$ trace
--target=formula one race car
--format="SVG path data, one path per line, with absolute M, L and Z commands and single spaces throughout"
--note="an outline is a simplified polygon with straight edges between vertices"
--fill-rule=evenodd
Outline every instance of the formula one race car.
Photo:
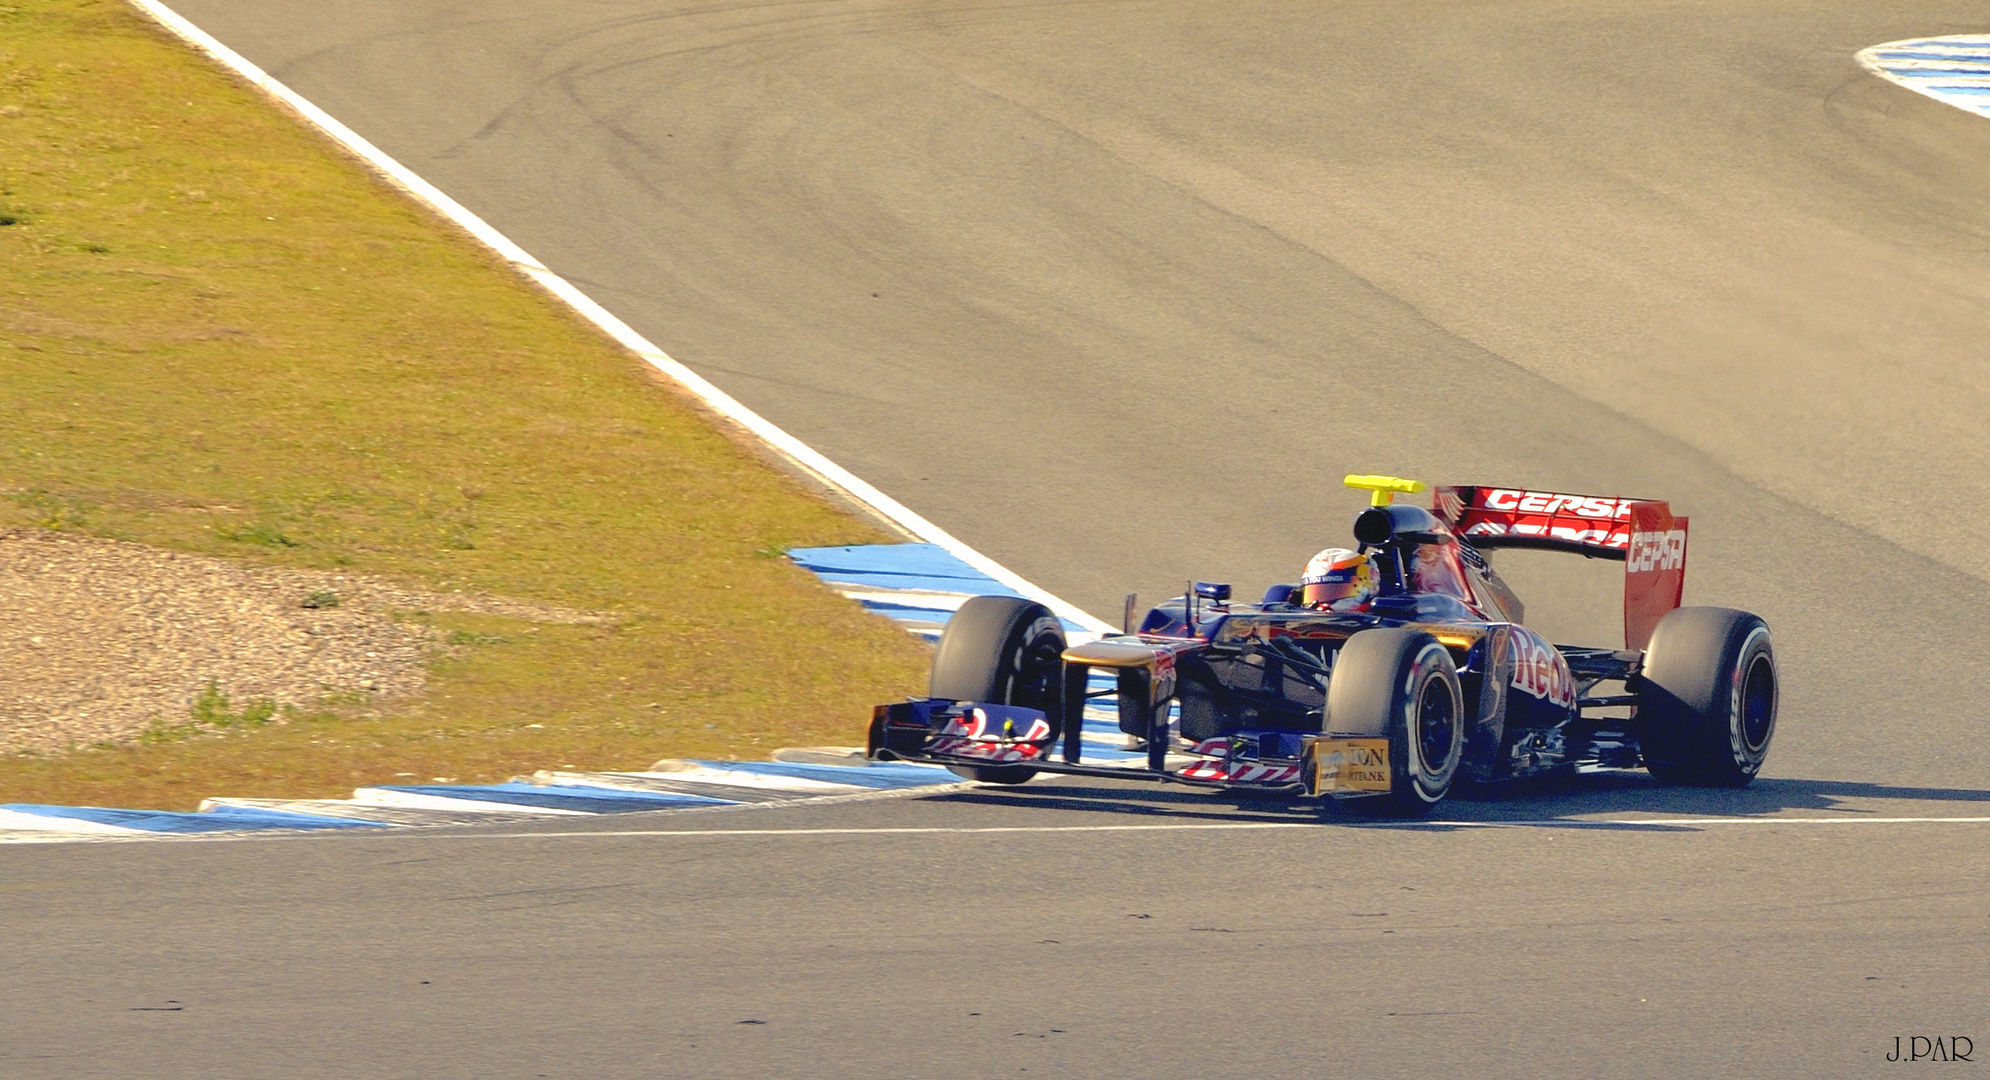
M 1719 607 L 1681 607 L 1688 521 L 1661 502 L 1480 486 L 1438 487 L 1431 510 L 1393 502 L 1393 494 L 1425 491 L 1420 481 L 1349 475 L 1347 485 L 1374 493 L 1353 525 L 1358 549 L 1322 551 L 1299 584 L 1273 586 L 1259 604 L 1231 604 L 1229 585 L 1200 582 L 1120 634 L 1069 647 L 1059 621 L 1044 606 L 1015 596 L 968 599 L 947 625 L 934 658 L 928 697 L 876 708 L 867 747 L 873 759 L 935 763 L 978 781 L 1014 784 L 1041 772 L 1162 780 L 1231 789 L 1327 796 L 1358 809 L 1396 816 L 1420 816 L 1441 801 L 1460 777 L 1488 781 L 1589 767 L 1644 768 L 1665 783 L 1716 786 L 1747 785 L 1766 757 L 1777 716 L 1778 678 L 1768 627 L 1753 614 Z M 1500 547 L 1544 548 L 1624 561 L 1625 649 L 1552 645 L 1523 624 L 1523 606 L 1479 552 Z M 1135 759 L 1131 768 L 1084 760 L 1081 735 L 1086 704 L 1109 700 Z

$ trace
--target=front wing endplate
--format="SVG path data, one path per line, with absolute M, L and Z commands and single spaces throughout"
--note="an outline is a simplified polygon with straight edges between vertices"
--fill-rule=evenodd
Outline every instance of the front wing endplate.
M 1392 788 L 1388 740 L 1383 738 L 1320 739 L 1313 744 L 1315 769 L 1314 790 L 1317 794 L 1332 795 L 1386 793 Z

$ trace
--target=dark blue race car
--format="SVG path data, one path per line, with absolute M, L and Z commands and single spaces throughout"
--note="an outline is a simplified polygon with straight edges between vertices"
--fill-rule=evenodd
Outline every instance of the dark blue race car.
M 1199 582 L 1188 594 L 1153 609 L 1126 633 L 1070 646 L 1059 621 L 1041 604 L 1015 597 L 973 597 L 951 619 L 937 648 L 927 697 L 876 708 L 867 748 L 874 759 L 936 763 L 976 780 L 1014 785 L 1042 772 L 1153 779 L 1226 788 L 1332 797 L 1356 809 L 1396 816 L 1422 815 L 1443 799 L 1460 776 L 1486 781 L 1589 767 L 1645 768 L 1664 782 L 1740 787 L 1756 776 L 1777 721 L 1778 675 L 1768 627 L 1753 614 L 1724 607 L 1681 607 L 1688 522 L 1662 502 L 1480 486 L 1438 487 L 1430 509 L 1393 502 L 1394 494 L 1425 491 L 1421 482 L 1350 475 L 1346 483 L 1374 494 L 1353 525 L 1357 548 L 1322 551 L 1301 583 L 1273 586 L 1258 604 L 1231 603 L 1229 586 Z M 1551 644 L 1524 625 L 1522 605 L 1479 552 L 1496 547 L 1539 547 L 1625 562 L 1625 644 L 1622 649 Z M 1129 746 L 1145 754 L 1132 765 L 1084 760 L 1082 728 L 1087 705 L 1112 705 Z

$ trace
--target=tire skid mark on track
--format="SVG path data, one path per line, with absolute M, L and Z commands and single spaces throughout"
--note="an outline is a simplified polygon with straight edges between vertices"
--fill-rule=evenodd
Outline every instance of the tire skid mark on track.
M 1021 595 L 1043 602 L 1061 617 L 1096 632 L 1110 632 L 1108 624 L 1021 577 L 881 491 L 758 414 L 672 357 L 484 220 L 307 99 L 158 0 L 130 0 L 136 7 L 174 34 L 295 112 L 409 195 L 463 229 L 508 262 L 518 272 L 562 301 L 590 322 L 697 397 L 706 406 L 749 431 L 794 466 L 919 539 L 938 546 Z

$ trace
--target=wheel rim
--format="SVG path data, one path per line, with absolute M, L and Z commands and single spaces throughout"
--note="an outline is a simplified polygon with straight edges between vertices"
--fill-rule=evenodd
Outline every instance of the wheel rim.
M 1062 649 L 1054 635 L 1043 633 L 1028 641 L 1014 652 L 1006 700 L 1008 704 L 1038 709 L 1047 713 L 1053 712 L 1062 691 Z
M 1425 776 L 1434 776 L 1442 772 L 1448 763 L 1456 742 L 1457 704 L 1446 679 L 1434 678 L 1426 682 L 1419 695 L 1415 731 L 1420 770 Z
M 1758 753 L 1766 747 L 1774 723 L 1776 700 L 1776 680 L 1773 662 L 1766 654 L 1758 653 L 1750 662 L 1744 679 L 1740 705 L 1741 734 L 1750 753 Z

